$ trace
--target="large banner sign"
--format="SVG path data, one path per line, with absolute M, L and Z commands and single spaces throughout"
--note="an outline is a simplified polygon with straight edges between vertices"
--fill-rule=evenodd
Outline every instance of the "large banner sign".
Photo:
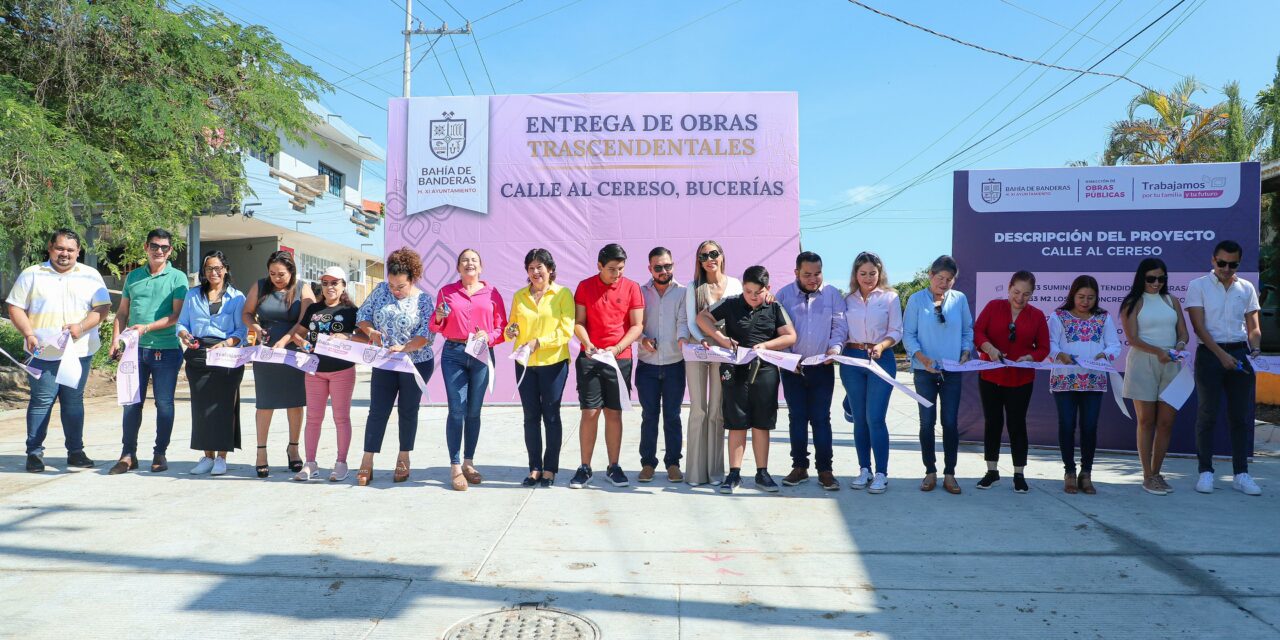
M 961 171 L 954 174 L 953 249 L 961 270 L 956 287 L 971 294 L 975 315 L 991 300 L 1008 298 L 1005 289 L 1012 273 L 1023 268 L 1036 274 L 1038 288 L 1031 302 L 1050 316 L 1064 301 L 1072 281 L 1080 274 L 1092 275 L 1100 282 L 1099 305 L 1112 314 L 1120 330 L 1119 305 L 1131 287 L 1138 264 L 1145 257 L 1159 257 L 1169 266 L 1169 291 L 1184 303 L 1188 281 L 1210 272 L 1213 246 L 1227 238 L 1241 243 L 1244 253 L 1240 276 L 1257 284 L 1260 172 L 1258 163 Z M 1048 389 L 1048 372 L 1039 372 L 1027 421 L 1031 444 L 1057 446 L 1057 412 Z M 1104 402 L 1099 427 L 1099 448 L 1135 450 L 1135 425 L 1110 400 Z M 961 410 L 961 436 L 970 440 L 982 440 L 983 422 L 975 375 L 968 375 Z M 1194 393 L 1178 414 L 1170 452 L 1195 453 L 1194 423 L 1196 404 Z M 1215 446 L 1220 453 L 1230 453 L 1227 428 L 1219 427 Z M 1192 352 L 1197 341 L 1187 320 Z M 1123 371 L 1124 355 L 1115 363 Z
M 684 284 L 693 278 L 695 248 L 704 240 L 717 240 L 725 249 L 728 272 L 738 278 L 747 266 L 765 264 L 778 287 L 793 280 L 794 257 L 799 250 L 797 95 L 793 93 L 748 93 L 522 95 L 393 99 L 389 104 L 386 252 L 407 246 L 421 253 L 426 270 L 419 286 L 435 295 L 443 285 L 457 280 L 456 255 L 469 247 L 482 254 L 484 280 L 495 286 L 506 301 L 527 283 L 522 259 L 531 248 L 547 248 L 556 259 L 557 283 L 573 289 L 580 280 L 597 273 L 596 254 L 605 243 L 620 242 L 629 254 L 625 275 L 642 284 L 648 280 L 647 255 L 656 245 L 671 249 L 676 265 L 676 278 Z M 505 345 L 499 348 L 496 389 L 489 402 L 512 402 L 515 381 Z M 566 388 L 566 397 L 577 397 L 572 381 Z

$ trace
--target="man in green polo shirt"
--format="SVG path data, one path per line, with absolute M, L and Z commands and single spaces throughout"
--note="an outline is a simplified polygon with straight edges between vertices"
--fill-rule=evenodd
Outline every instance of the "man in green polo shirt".
M 174 397 L 179 369 L 182 363 L 182 350 L 174 328 L 188 288 L 188 279 L 184 272 L 170 265 L 169 258 L 173 248 L 171 233 L 163 229 L 154 229 L 148 234 L 144 248 L 147 258 L 147 264 L 130 272 L 126 278 L 113 327 L 112 356 L 117 357 L 123 348 L 118 336 L 127 328 L 139 332 L 137 373 L 142 402 L 123 406 L 123 450 L 119 461 L 110 469 L 109 474 L 122 474 L 137 467 L 137 443 L 147 391 L 148 380 L 151 380 L 156 411 L 156 437 L 151 472 L 167 471 L 166 451 L 170 440 L 174 418 Z M 122 370 L 117 375 L 134 375 Z

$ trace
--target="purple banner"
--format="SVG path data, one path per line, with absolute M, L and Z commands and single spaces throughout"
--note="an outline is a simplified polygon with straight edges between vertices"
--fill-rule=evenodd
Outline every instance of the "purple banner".
M 538 246 L 550 250 L 557 262 L 557 283 L 573 289 L 580 280 L 597 273 L 596 254 L 605 243 L 620 242 L 629 254 L 625 276 L 642 283 L 648 280 L 647 253 L 659 244 L 672 250 L 679 281 L 692 279 L 697 244 L 711 238 L 725 246 L 728 272 L 738 278 L 746 267 L 763 263 L 780 284 L 789 281 L 799 247 L 797 95 L 793 93 L 602 94 L 527 95 L 394 99 L 389 103 L 386 252 L 409 246 L 422 254 L 426 272 L 418 286 L 435 295 L 443 285 L 457 280 L 456 255 L 465 248 L 476 249 L 483 257 L 483 279 L 496 287 L 506 301 L 526 283 L 523 256 Z M 499 347 L 495 403 L 511 399 L 515 381 L 506 343 Z M 566 398 L 577 398 L 574 383 L 566 385 Z
M 1224 239 L 1239 241 L 1244 252 L 1240 276 L 1258 284 L 1260 169 L 1258 162 L 1178 165 L 958 171 L 954 173 L 953 254 L 961 268 L 956 287 L 970 293 L 976 315 L 990 300 L 1007 298 L 1005 288 L 1012 273 L 1023 268 L 1036 274 L 1038 287 L 1031 302 L 1047 314 L 1062 304 L 1075 277 L 1087 273 L 1100 281 L 1099 304 L 1118 319 L 1119 304 L 1130 288 L 1137 265 L 1145 257 L 1159 257 L 1169 266 L 1169 291 L 1185 303 L 1186 283 L 1210 272 L 1213 246 Z M 1057 447 L 1057 411 L 1048 388 L 1048 372 L 1040 372 L 1027 418 L 1031 444 Z M 1104 402 L 1099 425 L 1099 449 L 1135 450 L 1136 426 L 1110 401 Z M 975 375 L 967 375 L 961 408 L 960 427 L 962 439 L 982 441 L 983 419 Z M 1194 423 L 1197 407 L 1195 395 L 1178 412 L 1170 452 L 1195 453 Z M 1224 408 L 1215 437 L 1215 450 L 1222 455 L 1230 451 Z M 1187 323 L 1193 350 L 1195 341 L 1188 318 Z M 1116 363 L 1123 369 L 1124 355 Z

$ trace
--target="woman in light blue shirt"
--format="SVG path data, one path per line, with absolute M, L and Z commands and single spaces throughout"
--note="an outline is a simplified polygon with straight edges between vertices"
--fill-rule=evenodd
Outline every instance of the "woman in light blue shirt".
M 929 270 L 929 286 L 909 297 L 903 316 L 904 335 L 903 343 L 913 368 L 914 384 L 918 394 L 936 403 L 941 395 L 944 454 L 944 489 L 950 494 L 958 494 L 962 491 L 954 476 L 958 453 L 958 413 L 962 386 L 960 373 L 941 371 L 941 360 L 968 361 L 973 345 L 973 317 L 966 295 L 952 288 L 958 269 L 956 262 L 947 254 L 934 260 Z M 932 491 L 936 486 L 935 426 L 939 407 L 919 406 L 921 456 L 926 469 L 926 475 L 921 484 L 921 491 Z
M 221 251 L 213 250 L 204 256 L 199 277 L 201 284 L 188 290 L 177 324 L 177 333 L 184 346 L 185 371 L 189 382 L 192 419 L 191 449 L 203 452 L 203 456 L 189 473 L 196 475 L 203 474 L 222 475 L 226 473 L 226 453 L 241 448 L 239 387 L 244 373 L 243 367 L 233 368 L 212 367 L 206 364 L 206 356 L 210 350 L 243 345 L 247 331 L 241 316 L 246 297 L 231 285 L 231 276 L 226 258 Z

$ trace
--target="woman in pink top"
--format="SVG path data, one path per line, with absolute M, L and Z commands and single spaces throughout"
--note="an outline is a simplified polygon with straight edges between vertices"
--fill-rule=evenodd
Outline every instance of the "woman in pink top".
M 879 256 L 871 252 L 862 252 L 854 260 L 844 317 L 847 327 L 847 339 L 843 355 L 875 362 L 891 376 L 896 374 L 896 363 L 893 348 L 903 337 L 903 324 L 898 293 L 889 286 L 887 273 Z M 840 377 L 846 392 L 844 407 L 847 420 L 855 424 L 854 436 L 860 470 L 850 486 L 855 489 L 867 489 L 869 493 L 883 493 L 887 487 L 887 466 L 889 454 L 889 442 L 886 417 L 892 386 L 864 368 L 841 364 Z
M 441 359 L 448 406 L 446 437 L 451 464 L 451 481 L 454 490 L 465 491 L 469 484 L 481 484 L 482 476 L 474 467 L 473 460 L 480 430 L 480 416 L 484 395 L 491 373 L 492 347 L 503 342 L 507 317 L 503 300 L 496 290 L 480 279 L 482 264 L 478 252 L 468 248 L 459 254 L 457 265 L 460 280 L 440 290 L 436 309 L 430 320 L 430 330 L 441 334 L 446 338 Z M 478 358 L 467 352 L 468 341 L 483 343 Z

